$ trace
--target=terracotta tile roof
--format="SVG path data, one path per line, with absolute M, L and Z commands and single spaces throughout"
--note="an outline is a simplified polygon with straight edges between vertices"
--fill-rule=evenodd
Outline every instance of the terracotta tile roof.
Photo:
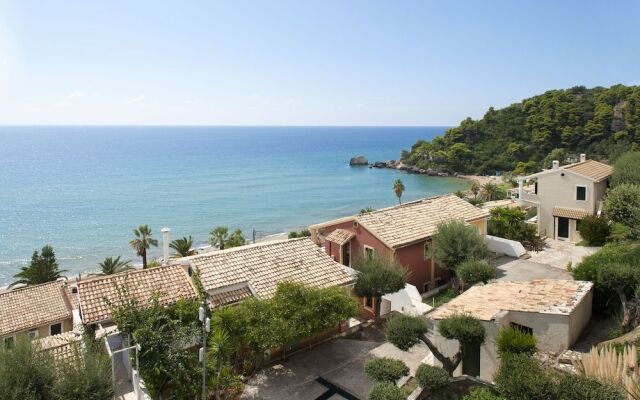
M 221 306 L 238 302 L 245 299 L 254 296 L 251 290 L 246 284 L 238 287 L 233 285 L 233 288 L 228 289 L 224 289 L 213 294 L 209 297 L 209 301 L 214 307 Z
M 491 320 L 502 311 L 515 311 L 562 315 L 569 315 L 593 287 L 593 282 L 566 280 L 550 280 L 540 280 L 509 282 L 497 282 L 474 286 L 429 314 L 430 318 L 438 320 L 457 314 L 469 314 L 481 320 L 487 321 Z
M 458 219 L 468 222 L 480 219 L 487 218 L 491 212 L 481 209 L 454 195 L 450 194 L 442 196 L 428 198 L 388 208 L 377 210 L 366 214 L 355 216 L 355 220 L 389 246 L 393 248 L 398 248 L 429 237 L 436 233 L 438 224 L 449 220 Z
M 613 172 L 613 167 L 607 164 L 598 161 L 592 160 L 585 160 L 587 161 L 572 164 L 562 167 L 565 169 L 579 174 L 590 178 L 597 182 L 599 182 L 605 179 L 610 176 Z
M 58 321 L 72 318 L 72 311 L 66 295 L 64 282 L 52 282 L 11 290 L 0 294 L 0 336 L 3 336 L 40 327 Z
M 118 292 L 118 288 L 125 288 L 130 299 L 136 300 L 140 306 L 144 307 L 148 305 L 153 295 L 158 294 L 159 304 L 164 305 L 172 304 L 181 299 L 197 299 L 196 291 L 186 271 L 179 265 L 168 266 L 132 271 L 78 282 L 78 294 L 83 322 L 89 324 L 111 320 L 111 307 L 107 304 L 107 300 L 114 305 L 122 304 L 122 300 Z
M 580 220 L 587 216 L 593 214 L 586 210 L 574 208 L 560 207 L 554 207 L 552 213 L 553 216 L 562 217 Z
M 67 361 L 76 357 L 80 354 L 82 343 L 82 336 L 73 332 L 67 332 L 60 334 L 46 337 L 37 340 L 37 344 L 39 345 L 41 350 L 50 351 L 56 361 Z
M 220 251 L 212 252 L 189 257 L 192 264 L 199 272 L 201 281 L 206 291 L 210 291 L 232 285 L 248 283 L 258 297 L 263 299 L 272 297 L 276 290 L 278 282 L 292 282 L 304 284 L 313 287 L 326 287 L 336 285 L 344 285 L 353 282 L 353 276 L 346 272 L 341 265 L 332 260 L 326 253 L 308 238 L 277 241 L 244 246 Z
M 355 236 L 355 232 L 343 229 L 336 229 L 326 236 L 325 240 L 329 241 L 341 246 L 348 242 Z

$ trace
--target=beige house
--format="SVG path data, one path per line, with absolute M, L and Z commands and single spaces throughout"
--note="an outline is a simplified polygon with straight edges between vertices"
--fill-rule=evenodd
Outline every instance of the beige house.
M 64 282 L 57 281 L 11 290 L 0 294 L 0 345 L 11 346 L 15 341 L 18 335 L 28 335 L 32 340 L 65 333 L 73 330 L 73 321 L 72 304 L 68 290 Z
M 427 315 L 434 328 L 429 330 L 435 345 L 446 355 L 450 356 L 457 352 L 459 342 L 446 339 L 439 335 L 437 328 L 440 320 L 453 315 L 468 314 L 480 320 L 486 331 L 486 336 L 483 344 L 474 348 L 467 348 L 465 357 L 456 373 L 476 376 L 491 381 L 499 363 L 495 341 L 500 329 L 507 327 L 515 327 L 532 334 L 537 340 L 538 350 L 552 352 L 557 354 L 569 348 L 574 344 L 591 318 L 592 308 L 592 291 L 593 283 L 584 281 L 562 280 L 532 280 L 534 281 L 497 282 L 474 286 L 457 297 Z
M 559 161 L 553 161 L 553 168 L 520 179 L 518 193 L 519 203 L 523 206 L 532 206 L 537 208 L 536 220 L 539 234 L 547 237 L 574 242 L 582 241 L 579 231 L 579 221 L 588 215 L 599 215 L 602 210 L 602 201 L 608 186 L 608 179 L 614 170 L 611 166 L 594 160 L 587 160 L 585 154 L 580 154 L 581 162 L 559 167 Z M 527 190 L 524 186 L 525 182 L 529 183 L 531 189 Z
M 170 305 L 181 299 L 197 299 L 197 291 L 190 278 L 188 271 L 180 265 L 173 265 L 133 271 L 79 281 L 77 285 L 77 291 L 79 302 L 80 315 L 83 323 L 87 325 L 100 324 L 106 324 L 112 322 L 112 308 L 122 304 L 126 301 L 134 301 L 139 307 L 147 307 L 156 295 L 160 305 Z
M 320 248 L 307 238 L 268 242 L 249 245 L 197 255 L 181 259 L 182 263 L 188 262 L 191 268 L 198 271 L 201 283 L 210 296 L 209 299 L 213 306 L 229 305 L 250 297 L 265 299 L 271 298 L 275 293 L 279 282 L 292 282 L 318 288 L 334 286 L 352 286 L 356 277 L 348 269 L 334 261 Z

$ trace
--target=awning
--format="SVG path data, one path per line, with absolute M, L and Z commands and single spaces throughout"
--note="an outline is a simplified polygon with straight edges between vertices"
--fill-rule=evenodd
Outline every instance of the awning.
M 326 236 L 325 240 L 335 243 L 341 246 L 350 241 L 355 235 L 355 233 L 351 231 L 343 229 L 336 229 Z
M 552 212 L 553 216 L 560 217 L 564 217 L 566 218 L 580 220 L 587 216 L 593 214 L 588 211 L 583 209 L 570 208 L 562 207 L 554 207 Z
M 229 304 L 236 303 L 240 301 L 253 296 L 251 289 L 246 284 L 239 287 L 229 288 L 210 295 L 209 300 L 211 304 L 215 307 L 223 306 Z

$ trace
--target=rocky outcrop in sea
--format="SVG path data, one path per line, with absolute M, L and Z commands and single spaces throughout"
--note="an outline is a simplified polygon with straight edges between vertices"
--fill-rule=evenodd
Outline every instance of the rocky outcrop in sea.
M 399 160 L 375 161 L 371 163 L 368 163 L 366 157 L 362 156 L 356 156 L 356 157 L 351 158 L 349 165 L 368 165 L 369 168 L 383 168 L 399 170 L 414 174 L 421 174 L 431 176 L 445 177 L 458 176 L 457 172 L 452 174 L 445 170 L 429 168 L 423 169 L 416 166 L 408 165 Z

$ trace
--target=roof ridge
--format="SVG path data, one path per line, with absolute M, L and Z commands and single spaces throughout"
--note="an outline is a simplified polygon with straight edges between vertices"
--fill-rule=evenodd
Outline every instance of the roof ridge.
M 398 209 L 406 207 L 417 204 L 423 203 L 429 200 L 433 200 L 453 196 L 458 197 L 451 193 L 446 194 L 436 195 L 422 198 L 408 202 L 403 203 L 394 205 L 379 209 L 369 212 L 361 214 L 357 214 L 352 217 L 356 218 L 356 219 L 362 216 L 375 214 L 383 212 L 394 209 Z
M 218 250 L 186 257 L 185 258 L 190 260 L 195 259 L 201 257 L 212 256 L 222 254 L 226 254 L 240 251 L 249 249 L 265 247 L 273 246 L 291 242 L 304 241 L 306 240 L 311 241 L 310 237 L 303 237 L 299 238 L 282 239 L 248 244 L 225 249 L 221 250 Z
M 96 282 L 116 278 L 122 276 L 127 276 L 139 274 L 153 271 L 157 271 L 161 269 L 165 269 L 171 267 L 180 267 L 180 264 L 170 264 L 168 265 L 163 265 L 156 267 L 144 269 L 140 269 L 130 270 L 108 275 L 102 276 L 95 276 L 87 278 L 83 280 L 78 280 L 76 284 L 80 284 L 88 282 Z
M 31 289 L 39 287 L 43 287 L 47 285 L 59 284 L 62 286 L 66 285 L 66 281 L 60 281 L 56 280 L 54 281 L 46 282 L 34 285 L 29 285 L 12 289 L 2 292 L 0 292 L 0 297 L 14 293 L 15 293 L 26 290 L 27 289 Z

